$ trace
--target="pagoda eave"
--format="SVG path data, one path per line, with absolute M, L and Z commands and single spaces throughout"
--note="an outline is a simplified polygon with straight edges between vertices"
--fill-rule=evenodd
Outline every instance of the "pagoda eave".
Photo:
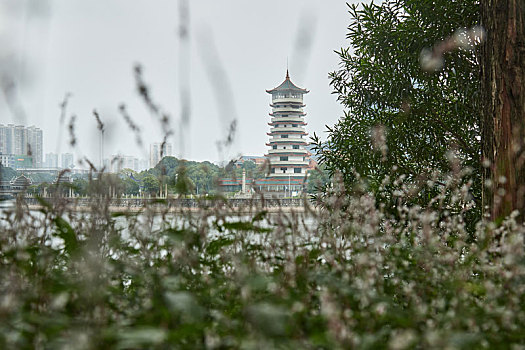
M 270 103 L 269 106 L 273 108 L 287 108 L 285 107 L 279 107 L 277 106 L 272 103 Z M 303 108 L 307 106 L 304 104 L 299 104 L 298 107 Z M 297 103 L 295 102 L 291 101 L 286 103 L 291 103 L 289 104 Z
M 275 131 L 273 132 L 267 133 L 268 136 L 283 135 L 287 135 L 285 134 L 292 135 L 301 135 L 306 136 L 309 134 L 305 132 L 283 131 Z
M 294 111 L 289 111 L 285 112 L 278 112 L 278 114 L 282 114 L 286 113 L 288 114 L 292 113 L 295 115 L 293 115 L 294 117 L 297 116 L 303 117 L 307 115 L 307 113 L 306 112 Z M 287 118 L 277 115 L 277 116 L 273 113 L 269 113 L 270 116 L 274 117 L 283 118 Z M 298 112 L 300 113 L 297 113 Z
M 270 164 L 270 168 L 277 168 L 286 167 L 303 168 L 307 168 L 310 166 L 307 164 L 294 164 L 290 163 L 286 164 L 277 164 L 273 163 L 275 164 Z
M 290 123 L 304 126 L 309 125 L 305 122 L 289 121 L 281 121 L 277 122 L 271 122 L 267 124 L 270 126 L 272 126 L 286 124 L 290 124 Z
M 308 154 L 306 153 L 270 153 L 263 156 L 268 157 L 277 157 L 284 156 L 293 157 L 297 157 L 308 156 Z
M 306 140 L 302 141 L 299 141 L 295 139 L 291 140 L 283 139 L 277 139 L 273 140 L 270 140 L 269 143 L 272 144 L 277 144 L 296 145 L 306 145 L 308 144 Z

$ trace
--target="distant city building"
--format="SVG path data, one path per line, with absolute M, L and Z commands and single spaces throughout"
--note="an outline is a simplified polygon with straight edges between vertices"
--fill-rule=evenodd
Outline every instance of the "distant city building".
M 29 168 L 33 168 L 34 161 L 32 156 L 24 155 L 15 155 L 13 158 L 13 162 L 12 169 Z
M 27 128 L 21 125 L 8 124 L 6 125 L 0 124 L 0 153 L 4 155 L 31 156 L 33 162 L 32 167 L 43 167 L 43 135 L 42 130 L 34 126 L 27 127 Z
M 149 164 L 150 168 L 152 168 L 156 166 L 160 161 L 163 157 L 172 155 L 172 144 L 170 143 L 164 143 L 164 145 L 161 143 L 152 143 L 154 144 L 150 144 L 150 157 Z
M 27 135 L 27 151 L 25 154 L 31 155 L 33 158 L 33 167 L 39 168 L 43 166 L 43 135 L 42 130 L 34 126 L 31 126 L 26 129 Z
M 69 153 L 63 153 L 65 154 L 61 154 L 61 167 L 65 169 L 66 168 L 73 168 L 74 166 L 74 159 L 73 154 Z
M 45 161 L 44 163 L 46 168 L 58 168 L 59 166 L 58 158 L 58 154 L 54 153 L 50 152 L 52 153 L 46 153 L 45 156 Z
M 132 169 L 130 170 L 138 171 L 139 167 L 139 160 L 137 157 L 131 156 L 122 156 L 122 168 L 125 169 Z
M 138 158 L 133 156 L 117 155 L 113 155 L 108 167 L 105 170 L 113 173 L 117 173 L 124 169 L 130 169 L 134 171 L 139 171 L 139 162 Z
M 14 136 L 14 125 L 10 124 L 6 125 L 0 124 L 0 153 L 4 155 L 11 154 L 13 154 Z
M 139 162 L 137 171 L 141 171 L 149 169 L 149 160 L 147 159 L 139 159 Z
M 13 150 L 12 154 L 23 155 L 27 155 L 28 148 L 27 147 L 27 130 L 24 126 L 20 125 L 16 126 L 14 126 L 13 131 L 13 135 L 11 149 Z
M 1 166 L 13 168 L 14 166 L 14 155 L 10 154 L 0 154 L 0 163 L 3 165 Z

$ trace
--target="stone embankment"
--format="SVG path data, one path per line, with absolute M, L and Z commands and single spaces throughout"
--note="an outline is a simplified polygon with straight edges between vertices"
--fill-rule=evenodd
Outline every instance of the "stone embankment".
M 199 199 L 179 198 L 157 199 L 127 198 L 26 198 L 26 203 L 31 210 L 41 210 L 47 205 L 62 205 L 73 211 L 84 211 L 88 212 L 97 207 L 104 206 L 111 212 L 140 212 L 146 210 L 153 210 L 161 212 L 197 212 L 205 210 L 226 210 L 238 213 L 252 213 L 256 211 L 264 210 L 270 213 L 285 212 L 290 212 L 302 213 L 310 211 L 315 211 L 315 209 L 309 201 L 302 198 L 278 199 L 266 199 L 262 198 L 242 199 Z

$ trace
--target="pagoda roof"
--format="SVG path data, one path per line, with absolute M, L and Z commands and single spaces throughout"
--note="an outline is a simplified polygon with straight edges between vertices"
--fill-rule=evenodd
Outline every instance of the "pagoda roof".
M 266 90 L 266 92 L 271 94 L 272 93 L 280 91 L 298 91 L 304 94 L 308 93 L 309 91 L 305 89 L 299 87 L 294 84 L 290 79 L 288 70 L 287 69 L 286 77 L 284 81 L 278 86 L 275 88 L 270 90 Z
M 302 121 L 296 121 L 278 120 L 280 121 L 276 121 L 268 123 L 269 126 L 271 126 L 283 124 L 288 124 L 290 123 L 300 125 L 308 125 L 306 122 Z
M 269 113 L 270 116 L 275 117 L 281 118 L 294 117 L 301 117 L 306 116 L 306 113 L 304 111 L 296 110 L 289 110 L 287 111 L 278 111 L 274 113 Z
M 305 141 L 290 141 L 290 139 L 275 139 L 277 140 L 272 140 L 267 143 L 266 142 L 266 146 L 270 146 L 278 143 L 288 145 L 307 145 L 309 144 Z
M 22 174 L 17 177 L 13 177 L 10 183 L 13 186 L 28 186 L 32 184 L 32 179 L 23 174 Z
M 275 135 L 289 134 L 300 135 L 308 135 L 308 133 L 304 131 L 300 130 L 281 130 L 277 131 L 272 131 L 266 134 L 270 136 Z

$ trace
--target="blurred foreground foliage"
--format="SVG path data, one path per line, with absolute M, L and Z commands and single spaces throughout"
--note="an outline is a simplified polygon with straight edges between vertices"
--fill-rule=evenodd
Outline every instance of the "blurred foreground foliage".
M 230 208 L 228 202 L 194 211 L 169 212 L 161 202 L 138 213 L 110 212 L 107 198 L 94 196 L 88 212 L 75 211 L 69 204 L 41 202 L 41 211 L 29 211 L 21 200 L 15 209 L 1 212 L 0 266 L 0 348 L 99 349 L 183 348 L 294 349 L 435 349 L 510 348 L 514 345 L 525 345 L 525 289 L 524 228 L 510 217 L 498 227 L 486 221 L 476 222 L 474 232 L 467 230 L 466 214 L 473 204 L 469 186 L 458 172 L 445 175 L 444 189 L 423 206 L 404 200 L 412 188 L 401 178 L 383 179 L 377 192 L 393 191 L 397 205 L 395 216 L 370 193 L 349 194 L 341 179 L 336 178 L 325 196 L 322 210 L 314 210 L 305 202 L 305 213 L 284 212 L 272 213 L 256 204 L 243 208 Z

